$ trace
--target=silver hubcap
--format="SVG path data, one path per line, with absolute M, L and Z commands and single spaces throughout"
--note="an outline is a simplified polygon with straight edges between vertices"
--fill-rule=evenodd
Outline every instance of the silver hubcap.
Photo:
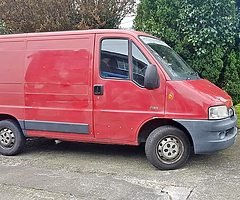
M 164 138 L 158 143 L 157 148 L 157 150 L 156 148 L 158 158 L 163 162 L 167 164 L 170 164 L 175 162 L 179 160 L 183 154 L 184 148 L 183 144 L 181 140 L 175 136 L 168 136 Z
M 1 130 L 0 133 L 0 144 L 1 146 L 6 148 L 10 148 L 14 145 L 15 141 L 15 137 L 13 133 L 10 129 L 6 128 L 5 128 Z

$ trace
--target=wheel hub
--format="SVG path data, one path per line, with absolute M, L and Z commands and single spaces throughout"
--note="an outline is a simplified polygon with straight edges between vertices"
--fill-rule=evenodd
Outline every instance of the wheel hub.
M 1 130 L 0 133 L 0 145 L 3 147 L 7 147 L 9 148 L 13 146 L 15 141 L 15 138 L 13 132 L 9 129 L 5 128 Z
M 161 160 L 170 161 L 177 159 L 182 150 L 181 149 L 181 145 L 179 141 L 176 138 L 172 137 L 167 137 L 165 138 L 159 142 L 157 151 L 158 155 L 159 156 Z

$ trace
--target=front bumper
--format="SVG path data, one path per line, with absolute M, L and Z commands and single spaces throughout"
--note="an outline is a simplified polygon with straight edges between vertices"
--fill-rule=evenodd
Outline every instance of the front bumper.
M 237 115 L 233 116 L 233 117 L 221 120 L 180 120 L 176 119 L 175 121 L 179 123 L 187 129 L 191 136 L 193 141 L 194 149 L 195 154 L 203 154 L 225 149 L 233 145 L 238 131 L 237 128 Z

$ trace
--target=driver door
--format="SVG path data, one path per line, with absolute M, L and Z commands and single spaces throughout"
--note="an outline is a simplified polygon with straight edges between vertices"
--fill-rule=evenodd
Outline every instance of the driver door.
M 100 55 L 95 57 L 94 80 L 94 102 L 93 106 L 94 112 L 94 130 L 96 138 L 106 140 L 115 143 L 136 143 L 136 134 L 141 124 L 148 119 L 151 119 L 156 111 L 151 110 L 152 106 L 158 107 L 158 114 L 163 115 L 164 111 L 164 90 L 161 89 L 153 91 L 143 88 L 145 71 L 150 62 L 133 41 L 129 38 L 115 35 L 108 37 L 100 34 L 96 36 L 96 44 L 95 55 Z

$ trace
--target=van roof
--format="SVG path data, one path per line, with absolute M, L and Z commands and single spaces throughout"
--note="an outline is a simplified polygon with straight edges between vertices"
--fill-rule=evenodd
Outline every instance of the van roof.
M 85 30 L 69 31 L 51 32 L 46 32 L 30 33 L 14 34 L 0 35 L 0 39 L 4 39 L 19 38 L 39 37 L 53 36 L 72 35 L 92 34 L 105 34 L 109 33 L 126 34 L 134 36 L 143 35 L 149 35 L 143 32 L 140 32 L 132 30 L 116 29 L 92 29 L 90 30 Z

